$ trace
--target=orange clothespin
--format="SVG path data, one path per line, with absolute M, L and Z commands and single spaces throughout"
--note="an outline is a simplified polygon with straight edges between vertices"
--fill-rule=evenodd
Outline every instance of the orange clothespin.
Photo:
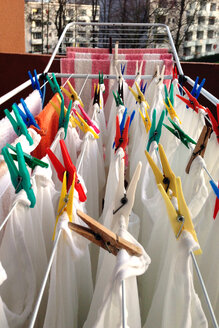
M 131 243 L 114 233 L 98 222 L 86 214 L 78 210 L 77 209 L 77 214 L 90 228 L 85 227 L 71 222 L 68 223 L 68 227 L 97 245 L 97 246 L 101 247 L 116 256 L 120 249 L 125 249 L 130 255 L 137 256 L 141 256 L 142 252 L 141 248 Z
M 212 130 L 213 129 L 209 126 L 206 126 L 206 124 L 203 128 L 198 140 L 195 147 L 193 151 L 190 159 L 185 170 L 187 174 L 189 174 L 190 168 L 193 161 L 196 157 L 200 155 L 203 159 L 204 157 L 204 156 L 208 141 L 210 137 Z

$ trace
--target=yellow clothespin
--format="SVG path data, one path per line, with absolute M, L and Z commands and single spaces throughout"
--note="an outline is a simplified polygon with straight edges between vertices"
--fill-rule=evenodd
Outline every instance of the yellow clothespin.
M 49 101 L 52 105 L 56 111 L 59 116 L 60 116 L 61 109 L 61 101 L 62 101 L 60 96 L 58 94 L 57 97 L 58 101 L 60 105 L 60 106 L 58 106 L 52 101 L 51 100 Z M 76 126 L 75 118 L 71 115 L 70 116 L 69 120 L 71 123 L 73 128 L 77 127 Z M 65 114 L 67 113 L 67 109 L 64 105 L 64 110 Z
M 74 118 L 75 123 L 76 123 L 81 130 L 81 131 L 85 133 L 89 132 L 93 135 L 95 139 L 98 139 L 99 137 L 97 133 L 87 124 L 80 114 L 76 111 L 73 112 L 77 115 L 78 119 Z
M 69 221 L 72 222 L 72 218 L 73 200 L 74 195 L 75 177 L 75 173 L 72 184 L 68 195 L 67 188 L 67 183 L 66 170 L 63 177 L 63 182 L 62 187 L 61 194 L 58 207 L 58 213 L 56 219 L 54 231 L 53 236 L 53 240 L 55 239 L 56 229 L 59 217 L 63 214 L 64 211 L 66 211 L 69 218 Z
M 137 102 L 140 104 L 143 102 L 146 104 L 146 109 L 149 109 L 150 107 L 145 98 L 138 85 L 136 81 L 135 84 L 135 85 L 138 93 L 136 93 L 129 85 L 129 89 L 132 93 Z
M 182 231 L 186 230 L 191 233 L 195 241 L 198 243 L 197 237 L 191 217 L 189 210 L 185 201 L 182 189 L 181 183 L 181 179 L 175 176 L 168 163 L 163 147 L 160 144 L 158 144 L 161 162 L 164 174 L 161 172 L 152 159 L 149 153 L 145 152 L 149 162 L 153 170 L 158 187 L 161 193 L 165 203 L 172 228 L 177 239 L 178 239 Z M 177 198 L 178 208 L 179 209 L 175 209 L 172 203 L 170 197 L 173 196 Z M 194 253 L 201 254 L 201 248 Z M 170 188 L 173 191 L 171 196 L 169 192 Z
M 176 179 L 175 177 L 176 194 L 178 205 L 178 209 L 176 210 L 170 200 L 162 185 L 158 183 L 158 187 L 162 195 L 165 202 L 169 218 L 175 235 L 177 239 L 178 239 L 182 231 L 185 230 L 191 233 L 195 241 L 198 243 L 198 241 L 197 237 L 191 217 L 189 210 L 185 201 L 182 189 L 181 181 L 180 177 L 177 177 Z M 202 252 L 201 248 L 200 248 L 193 253 L 197 254 L 201 254 Z
M 151 127 L 151 123 L 147 110 L 145 110 L 145 118 L 144 116 L 140 108 L 139 107 L 139 111 L 142 119 L 145 126 L 146 132 L 148 133 Z
M 169 98 L 170 97 L 167 97 L 169 105 L 169 106 L 167 105 L 165 101 L 164 100 L 164 105 L 165 105 L 168 112 L 172 120 L 174 120 L 176 117 L 179 122 L 181 125 L 181 122 L 173 107 Z
M 74 89 L 69 81 L 67 81 L 68 87 L 69 85 L 70 93 L 68 90 L 61 86 L 61 89 L 71 101 L 72 99 L 74 103 L 76 100 L 79 101 L 80 104 L 83 108 L 84 106 L 84 105 L 82 101 L 75 90 Z
M 146 156 L 155 176 L 155 177 L 157 184 L 161 184 L 168 195 L 168 196 L 175 196 L 176 198 L 175 180 L 175 176 L 169 164 L 165 153 L 162 145 L 158 144 L 159 153 L 163 171 L 163 174 L 153 160 L 150 155 L 146 150 L 145 152 Z M 171 189 L 172 193 L 171 195 L 170 194 L 169 189 Z

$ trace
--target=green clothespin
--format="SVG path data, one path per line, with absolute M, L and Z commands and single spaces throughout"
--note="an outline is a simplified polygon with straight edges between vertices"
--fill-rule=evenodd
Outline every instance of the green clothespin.
M 16 147 L 17 158 L 19 170 L 17 168 L 13 160 L 12 156 L 6 146 L 2 148 L 2 153 L 4 157 L 4 159 L 8 167 L 11 178 L 12 183 L 15 189 L 15 193 L 17 193 L 21 190 L 24 189 L 27 195 L 27 196 L 31 203 L 30 207 L 32 208 L 35 206 L 36 200 L 32 187 L 30 180 L 30 176 L 26 166 L 24 156 L 21 145 L 22 144 L 18 143 L 17 142 Z
M 172 106 L 174 107 L 174 96 L 173 92 L 174 90 L 172 82 L 170 88 L 170 92 L 169 94 L 166 86 L 164 83 L 165 98 L 165 102 L 168 107 L 169 107 L 169 104 L 168 97 L 170 101 Z M 166 108 L 166 116 L 168 112 Z
M 72 105 L 72 100 L 70 101 L 67 112 L 66 111 L 66 115 L 65 116 L 64 103 L 64 98 L 61 92 L 60 91 L 61 103 L 61 110 L 59 118 L 59 130 L 62 126 L 64 129 L 65 135 L 64 139 L 66 138 L 67 134 L 67 130 L 69 122 L 71 109 Z
M 165 124 L 163 124 L 165 127 L 179 139 L 180 139 L 183 144 L 188 148 L 189 148 L 189 145 L 187 144 L 191 143 L 196 144 L 196 142 L 183 131 L 172 119 L 168 118 L 171 123 L 172 124 L 174 128 L 172 128 L 168 126 Z
M 24 152 L 23 151 L 24 159 L 25 161 L 28 166 L 33 169 L 37 166 L 44 167 L 42 168 L 47 168 L 49 167 L 48 163 L 46 163 L 28 154 Z M 13 146 L 7 143 L 6 146 L 8 148 L 12 150 L 16 153 L 16 147 Z M 12 158 L 17 161 L 17 154 L 11 154 Z
M 117 107 L 120 105 L 124 106 L 123 102 L 117 90 L 117 97 L 114 92 L 113 90 L 113 94 L 116 104 Z
M 30 145 L 33 145 L 33 140 L 28 131 L 27 128 L 20 115 L 17 108 L 16 107 L 14 103 L 12 106 L 12 108 L 16 118 L 16 120 L 13 118 L 8 109 L 5 109 L 4 112 L 7 117 L 11 123 L 16 134 L 19 136 L 23 134 L 27 139 L 28 140 Z
M 103 73 L 104 72 L 100 73 L 99 71 L 99 85 L 104 84 Z M 106 91 L 102 92 L 105 93 L 105 92 Z
M 156 141 L 158 145 L 161 135 L 162 128 L 163 122 L 165 115 L 165 111 L 163 110 L 160 117 L 157 127 L 156 126 L 156 109 L 154 109 L 152 118 L 152 122 L 151 127 L 149 133 L 149 138 L 147 146 L 147 150 L 149 153 L 150 146 L 153 141 Z
M 53 74 L 52 72 L 53 82 L 48 75 L 49 74 L 46 74 L 46 78 L 49 83 L 52 90 L 54 94 L 57 93 L 59 93 L 61 96 L 61 92 L 60 87 L 57 81 L 54 72 Z

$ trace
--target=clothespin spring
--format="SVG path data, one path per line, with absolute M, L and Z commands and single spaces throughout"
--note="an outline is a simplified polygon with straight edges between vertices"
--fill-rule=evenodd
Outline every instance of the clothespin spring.
M 66 194 L 64 199 L 63 200 L 65 203 L 58 213 L 57 215 L 59 216 L 63 211 L 67 205 L 67 204 L 69 200 L 69 194 Z
M 180 215 L 177 217 L 177 221 L 182 223 L 181 224 L 181 225 L 177 234 L 176 237 L 178 239 L 182 231 L 185 220 L 184 216 Z
M 113 215 L 117 213 L 128 201 L 127 196 L 126 198 L 126 194 L 124 194 L 124 197 L 120 200 L 121 204 L 114 212 L 113 210 Z

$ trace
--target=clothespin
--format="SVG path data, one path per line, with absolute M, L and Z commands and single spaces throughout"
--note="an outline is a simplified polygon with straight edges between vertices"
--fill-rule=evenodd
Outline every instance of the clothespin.
M 219 104 L 217 104 L 217 119 L 215 119 L 215 118 L 211 112 L 209 108 L 206 108 L 207 113 L 211 121 L 212 125 L 212 127 L 217 137 L 218 144 L 219 142 Z
M 172 69 L 172 80 L 177 79 L 178 80 L 177 70 L 177 66 L 175 64 L 174 67 Z
M 139 111 L 142 119 L 145 126 L 146 132 L 148 133 L 151 127 L 151 123 L 149 115 L 146 109 L 145 113 L 145 117 L 144 115 L 140 109 L 139 107 Z
M 146 100 L 145 99 L 145 98 L 138 85 L 136 81 L 135 84 L 135 85 L 138 93 L 136 93 L 129 85 L 129 89 L 133 95 L 136 101 L 140 104 L 143 102 L 144 104 L 145 102 L 146 108 L 146 109 L 150 107 Z
M 179 124 L 181 124 L 181 122 L 173 107 L 169 98 L 167 96 L 167 102 L 168 102 L 167 104 L 165 99 L 164 104 L 172 120 L 177 120 L 175 121 Z
M 64 139 L 65 139 L 67 135 L 67 131 L 70 118 L 70 114 L 72 105 L 72 101 L 71 99 L 68 107 L 67 112 L 65 112 L 64 99 L 64 98 L 60 91 L 61 103 L 61 109 L 59 119 L 59 129 L 63 127 L 64 129 L 65 135 Z M 51 103 L 53 104 L 52 101 Z
M 165 115 L 165 111 L 163 110 L 160 116 L 159 122 L 158 123 L 156 128 L 156 109 L 154 109 L 152 118 L 152 122 L 151 127 L 149 133 L 149 138 L 147 146 L 147 151 L 149 151 L 151 143 L 154 141 L 156 141 L 158 145 L 161 136 L 162 126 Z
M 52 90 L 55 95 L 55 93 L 59 93 L 60 97 L 61 96 L 61 92 L 60 87 L 57 81 L 54 73 L 52 73 L 53 81 L 52 81 L 48 75 L 49 74 L 46 74 L 46 78 L 49 83 Z
M 212 128 L 205 125 L 203 128 L 198 140 L 195 147 L 193 151 L 190 159 L 185 170 L 187 174 L 189 174 L 190 168 L 193 161 L 197 156 L 202 156 L 200 157 L 204 158 L 204 156 L 208 141 L 210 137 L 212 130 Z
M 93 105 L 98 104 L 100 107 L 100 88 L 98 83 L 97 86 L 94 82 L 94 96 Z
M 200 84 L 198 87 L 199 76 L 198 78 L 197 76 L 195 83 L 191 92 L 191 95 L 195 97 L 197 100 L 199 96 L 202 88 L 206 80 L 204 77 Z
M 117 97 L 116 95 L 113 90 L 113 94 L 116 104 L 117 108 L 119 105 L 124 106 L 123 102 L 117 90 Z
M 33 169 L 37 166 L 43 167 L 44 168 L 48 168 L 49 165 L 46 163 L 24 152 L 23 153 L 24 159 L 26 164 L 31 168 Z M 15 147 L 7 143 L 6 146 L 8 148 L 15 152 L 15 154 L 10 154 L 14 160 L 18 161 L 17 152 Z
M 49 101 L 52 105 L 56 111 L 60 118 L 61 112 L 61 107 L 62 101 L 61 97 L 57 94 L 57 98 L 59 102 L 60 106 L 58 106 L 52 101 L 51 100 Z M 77 125 L 73 116 L 71 115 L 69 115 L 69 120 L 71 123 L 73 128 L 75 128 Z M 68 109 L 64 106 L 64 110 L 65 116 L 65 118 L 68 112 Z M 69 102 L 69 105 L 71 108 L 70 104 Z
M 124 100 L 123 85 L 123 81 L 120 82 L 122 83 L 118 83 L 118 92 L 117 92 L 121 99 L 122 99 L 122 100 L 124 104 Z
M 123 67 L 122 62 L 120 66 L 121 72 L 121 74 L 124 75 L 124 71 L 125 71 L 126 64 L 125 63 Z
M 104 84 L 103 71 L 101 74 L 99 71 L 99 84 Z
M 130 255 L 135 256 L 141 256 L 142 252 L 141 248 L 126 240 L 114 233 L 98 222 L 86 214 L 77 209 L 77 214 L 90 228 L 85 227 L 74 223 L 69 222 L 68 227 L 82 236 L 86 238 L 98 246 L 101 247 L 116 256 L 120 249 L 125 249 Z
M 158 144 L 159 153 L 162 167 L 163 171 L 163 174 L 160 170 L 151 157 L 149 153 L 150 152 L 145 151 L 146 156 L 155 176 L 156 182 L 157 184 L 161 184 L 166 192 L 169 196 L 170 197 L 175 196 L 176 198 L 175 180 L 175 176 L 168 162 L 163 146 L 160 144 Z M 170 190 L 169 190 L 170 188 L 172 192 L 170 195 Z
M 218 215 L 219 207 L 219 199 L 217 196 L 216 198 L 214 210 L 213 218 L 216 219 L 217 213 Z M 219 188 L 219 181 L 218 183 L 218 190 Z
M 163 84 L 164 76 L 165 69 L 165 65 L 163 65 L 161 72 L 160 74 L 160 68 L 158 64 L 157 66 L 156 74 L 155 76 L 157 80 L 156 84 L 159 85 Z
M 80 110 L 84 120 L 86 121 L 84 122 L 87 122 L 89 126 L 91 126 L 98 135 L 100 133 L 100 131 L 92 121 L 88 115 L 86 113 L 83 108 L 79 103 L 78 106 Z M 74 114 L 75 113 L 75 109 L 73 109 Z
M 133 110 L 130 117 L 130 120 L 129 129 L 135 116 L 135 112 L 136 114 L 135 110 Z
M 14 107 L 15 105 L 17 109 L 26 126 L 29 127 L 32 125 L 33 125 L 40 130 L 40 128 L 36 122 L 33 115 L 32 114 L 29 110 L 23 98 L 21 98 L 20 101 L 24 109 L 25 113 L 24 113 L 16 103 L 14 103 Z
M 142 80 L 140 86 L 140 90 L 144 96 L 145 95 L 146 85 L 147 87 L 147 83 L 146 81 L 145 86 Z M 138 102 L 139 101 L 136 101 L 136 105 Z
M 55 239 L 56 229 L 58 222 L 59 217 L 63 214 L 64 211 L 66 211 L 69 218 L 69 221 L 72 222 L 72 215 L 73 203 L 74 193 L 75 179 L 75 175 L 74 175 L 71 188 L 69 193 L 68 194 L 67 187 L 67 181 L 66 183 L 67 177 L 67 173 L 65 170 L 63 177 L 63 182 L 62 187 L 61 194 L 58 207 L 58 213 L 56 217 L 56 219 L 53 236 L 52 240 L 54 240 Z
M 135 76 L 136 74 L 135 80 L 139 77 L 141 77 L 142 71 L 143 62 L 142 60 L 139 66 L 138 65 L 138 61 L 136 61 L 136 69 Z
M 174 88 L 172 83 L 171 82 L 170 91 L 168 94 L 167 86 L 165 85 L 164 84 L 165 98 L 165 102 L 167 106 L 169 106 L 169 102 L 170 100 L 172 107 L 173 105 L 174 107 Z M 168 97 L 169 99 L 169 101 L 168 101 Z
M 201 105 L 199 103 L 196 98 L 192 96 L 190 92 L 184 87 L 183 88 L 183 89 L 189 98 L 190 99 L 187 99 L 179 95 L 176 96 L 183 101 L 183 102 L 187 104 L 188 107 L 193 109 L 194 111 L 198 113 L 200 108 L 205 111 L 206 111 L 205 107 L 204 107 Z
M 16 149 L 18 165 L 18 170 L 13 160 L 13 158 L 6 146 L 2 148 L 2 154 L 6 163 L 8 167 L 12 183 L 15 189 L 15 193 L 17 193 L 21 190 L 24 189 L 30 202 L 30 207 L 32 208 L 35 206 L 36 200 L 32 187 L 30 180 L 30 176 L 25 164 L 24 154 L 23 153 L 22 148 L 20 143 L 16 143 Z
M 173 177 L 173 181 L 175 180 L 174 184 L 175 184 L 176 195 L 178 206 L 176 210 L 172 203 L 169 197 L 165 191 L 162 185 L 163 184 L 158 184 L 158 188 L 160 191 L 165 202 L 166 207 L 167 211 L 174 234 L 177 239 L 180 237 L 182 231 L 185 230 L 191 233 L 191 234 L 196 242 L 198 243 L 198 241 L 197 237 L 191 217 L 190 213 L 184 198 L 180 177 Z M 202 252 L 200 248 L 194 253 L 199 254 L 203 253 Z
M 79 195 L 79 199 L 81 202 L 85 202 L 87 198 L 82 186 L 77 176 L 76 169 L 73 163 L 72 162 L 66 146 L 64 140 L 60 140 L 60 144 L 64 165 L 64 167 L 62 164 L 55 155 L 48 147 L 47 152 L 47 153 L 57 173 L 58 179 L 63 182 L 64 173 L 66 172 L 67 176 L 67 193 L 72 185 L 72 182 L 75 176 L 75 184 L 74 186 L 77 191 Z
M 84 106 L 84 105 L 81 99 L 78 95 L 76 91 L 75 91 L 73 87 L 69 81 L 67 81 L 68 86 L 70 90 L 70 93 L 68 90 L 61 86 L 61 90 L 65 93 L 68 98 L 73 101 L 73 103 L 76 101 L 78 101 L 83 108 Z
M 118 148 L 122 147 L 124 152 L 128 142 L 128 133 L 130 121 L 130 117 L 128 116 L 124 129 L 121 129 L 120 127 L 118 114 L 116 117 L 116 128 L 115 145 L 115 150 L 116 152 Z
M 36 69 L 34 69 L 34 78 L 32 75 L 30 71 L 28 71 L 29 78 L 30 78 L 33 90 L 38 90 L 40 94 L 41 99 L 43 100 L 43 95 L 41 90 L 40 87 L 39 81 L 37 75 Z
M 170 122 L 173 126 L 175 128 L 172 128 L 163 123 L 164 126 L 179 139 L 180 139 L 183 144 L 188 148 L 189 148 L 189 143 L 197 144 L 196 143 L 191 137 L 190 137 L 185 133 L 184 132 L 174 121 L 169 118 L 168 118 Z
M 4 112 L 7 117 L 11 123 L 16 134 L 19 136 L 23 134 L 27 139 L 28 140 L 30 145 L 33 145 L 33 140 L 28 131 L 26 126 L 21 117 L 19 114 L 18 110 L 15 105 L 14 103 L 12 106 L 12 108 L 16 118 L 16 120 L 14 119 L 8 110 L 9 109 L 5 109 Z
M 93 135 L 96 140 L 97 138 L 98 140 L 99 136 L 93 129 L 93 128 L 90 127 L 82 117 L 76 110 L 73 111 L 74 113 L 77 117 L 77 118 L 78 119 L 74 118 L 75 123 L 76 123 L 83 133 L 85 133 L 89 132 Z

